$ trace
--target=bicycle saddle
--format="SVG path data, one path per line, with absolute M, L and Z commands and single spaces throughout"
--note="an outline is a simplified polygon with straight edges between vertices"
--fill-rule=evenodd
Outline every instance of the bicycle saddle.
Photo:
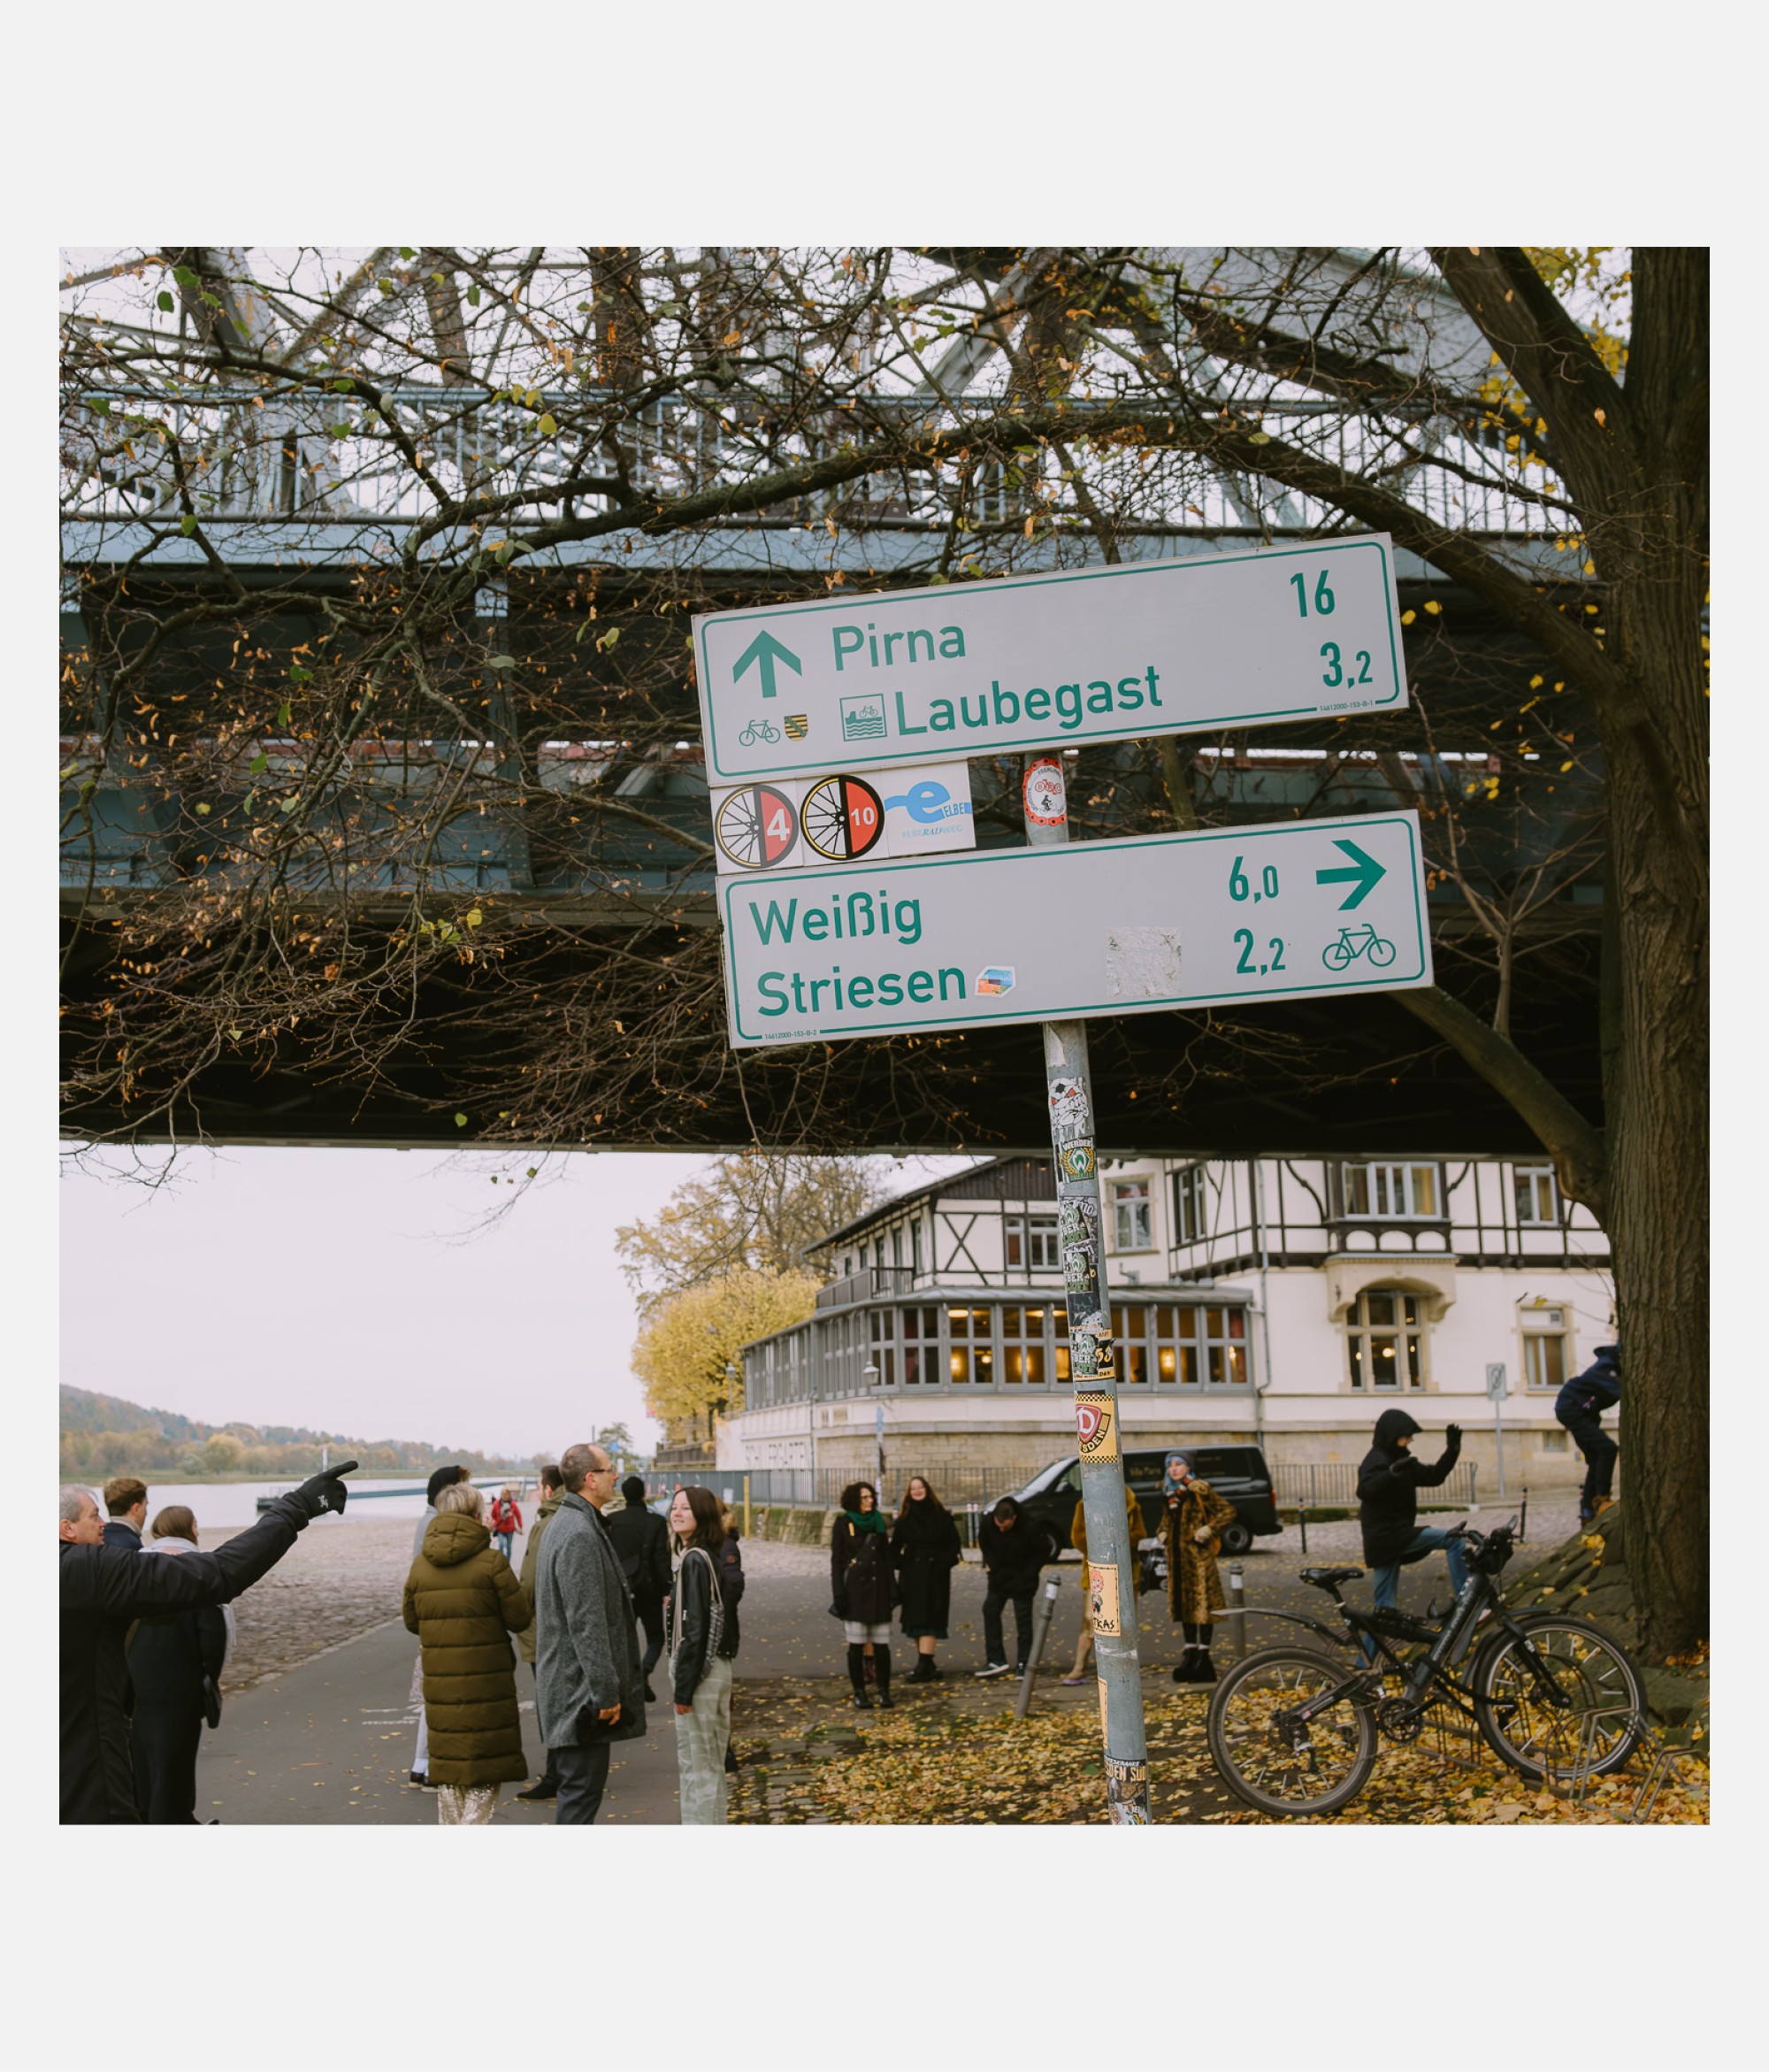
M 1310 1568 L 1300 1571 L 1300 1579 L 1316 1587 L 1329 1589 L 1340 1583 L 1362 1578 L 1366 1571 L 1357 1567 L 1324 1568 Z

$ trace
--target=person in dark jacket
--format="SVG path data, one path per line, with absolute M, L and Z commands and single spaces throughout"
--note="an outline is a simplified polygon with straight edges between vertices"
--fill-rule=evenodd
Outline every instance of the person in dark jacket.
M 1582 1524 L 1610 1505 L 1618 1446 L 1601 1425 L 1602 1413 L 1619 1403 L 1621 1380 L 1619 1346 L 1598 1346 L 1593 1364 L 1562 1386 L 1554 1403 L 1556 1418 L 1572 1435 L 1588 1466 L 1577 1514 Z
M 538 1470 L 538 1505 L 534 1523 L 527 1536 L 519 1580 L 532 1604 L 535 1601 L 535 1578 L 539 1551 L 548 1522 L 557 1509 L 563 1494 L 561 1468 L 551 1462 Z M 559 1782 L 550 1753 L 545 1758 L 542 1774 L 533 1785 L 514 1794 L 517 1800 L 534 1801 L 556 1800 Z M 538 1615 L 517 1638 L 518 1651 L 538 1683 L 537 1654 Z
M 923 1683 L 938 1679 L 942 1674 L 934 1660 L 937 1645 L 948 1638 L 952 1571 L 962 1561 L 961 1545 L 956 1523 L 923 1476 L 913 1476 L 906 1485 L 904 1503 L 890 1535 L 890 1550 L 901 1603 L 900 1623 L 905 1638 L 916 1641 L 918 1658 L 908 1682 Z
M 147 1824 L 195 1824 L 196 1763 L 208 1704 L 218 1701 L 218 1688 L 228 1646 L 228 1615 L 218 1606 L 204 1605 L 191 1609 L 150 1615 L 138 1623 L 127 1645 L 127 1665 L 134 1692 L 132 1748 L 137 1810 Z M 188 1508 L 172 1505 L 157 1514 L 144 1555 L 174 1557 L 198 1551 L 196 1522 Z
M 502 1783 L 522 1783 L 526 1774 L 510 1637 L 532 1623 L 532 1604 L 484 1520 L 484 1499 L 469 1481 L 442 1489 L 420 1554 L 410 1567 L 403 1592 L 402 1622 L 420 1639 L 425 1709 L 430 1730 L 428 1778 L 438 1792 L 438 1815 L 440 1824 L 484 1824 L 491 1820 Z
M 734 1634 L 727 1631 L 719 1555 L 726 1536 L 721 1505 L 710 1489 L 686 1485 L 675 1492 L 668 1523 L 678 1561 L 668 1605 L 668 1663 L 676 1719 L 681 1824 L 725 1824 L 727 1799 L 724 1757 L 729 1744 Z
M 1025 1523 L 1015 1499 L 1002 1497 L 978 1531 L 979 1547 L 987 1581 L 984 1607 L 986 1665 L 976 1676 L 987 1678 L 1009 1673 L 1005 1645 L 1002 1609 L 1011 1600 L 1015 1611 L 1018 1672 L 1022 1674 L 1030 1655 L 1033 1600 L 1045 1554 L 1042 1536 Z
M 1452 1592 L 1459 1596 L 1468 1576 L 1459 1543 L 1438 1529 L 1417 1526 L 1417 1490 L 1444 1484 L 1459 1459 L 1462 1429 L 1452 1423 L 1445 1428 L 1446 1449 L 1430 1467 L 1411 1456 L 1411 1443 L 1423 1428 L 1405 1411 L 1397 1407 L 1384 1410 L 1376 1421 L 1372 1447 L 1360 1463 L 1357 1485 L 1364 1558 L 1374 1571 L 1374 1600 L 1378 1608 L 1393 1608 L 1398 1602 L 1400 1569 L 1443 1547 L 1448 1563 Z
M 894 1597 L 894 1581 L 890 1561 L 886 1519 L 878 1508 L 875 1486 L 862 1480 L 845 1487 L 831 1535 L 832 1615 L 841 1618 L 847 1644 L 847 1664 L 856 1707 L 869 1710 L 872 1701 L 865 1685 L 867 1651 L 870 1647 L 875 1664 L 879 1706 L 891 1708 L 891 1615 Z
M 580 1443 L 567 1449 L 560 1462 L 566 1494 L 548 1525 L 536 1574 L 538 1724 L 560 1779 L 555 1825 L 593 1823 L 606 1786 L 613 1741 L 646 1738 L 644 1689 L 633 1606 L 600 1510 L 614 1493 L 616 1471 L 611 1457 L 599 1446 Z
M 118 1475 L 107 1482 L 103 1492 L 107 1516 L 102 1543 L 129 1554 L 142 1551 L 142 1537 L 146 1518 L 148 1493 L 146 1485 L 137 1477 Z
M 644 1480 L 631 1475 L 620 1485 L 624 1508 L 611 1509 L 602 1517 L 634 1604 L 636 1616 L 644 1627 L 647 1646 L 640 1663 L 647 1703 L 655 1700 L 649 1679 L 664 1646 L 663 1603 L 671 1585 L 670 1527 L 647 1506 Z
M 59 1508 L 60 1673 L 60 1820 L 63 1824 L 138 1824 L 123 1696 L 128 1682 L 124 1647 L 129 1623 L 151 1614 L 227 1603 L 269 1571 L 313 1517 L 344 1509 L 348 1491 L 341 1477 L 356 1466 L 352 1460 L 273 1500 L 257 1523 L 211 1554 L 189 1553 L 174 1559 L 148 1558 L 103 1546 L 103 1520 L 91 1491 L 73 1485 L 61 1490 Z

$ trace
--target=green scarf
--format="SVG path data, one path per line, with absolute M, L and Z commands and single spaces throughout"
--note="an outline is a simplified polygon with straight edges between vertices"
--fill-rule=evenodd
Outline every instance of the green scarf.
M 875 1506 L 873 1511 L 867 1513 L 847 1510 L 843 1514 L 851 1523 L 856 1532 L 873 1531 L 883 1533 L 887 1531 L 886 1522 L 881 1508 Z

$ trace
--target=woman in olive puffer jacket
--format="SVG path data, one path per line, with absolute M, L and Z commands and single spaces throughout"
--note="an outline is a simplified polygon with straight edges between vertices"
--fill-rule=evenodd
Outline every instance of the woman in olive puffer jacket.
M 439 1789 L 439 1820 L 445 1824 L 479 1824 L 490 1821 L 502 1783 L 522 1783 L 528 1774 L 522 1741 L 511 1635 L 532 1623 L 532 1601 L 481 1520 L 482 1497 L 470 1484 L 460 1483 L 438 1493 L 437 1510 L 405 1583 L 403 1623 L 420 1638 L 425 1711 L 429 1723 L 428 1780 Z

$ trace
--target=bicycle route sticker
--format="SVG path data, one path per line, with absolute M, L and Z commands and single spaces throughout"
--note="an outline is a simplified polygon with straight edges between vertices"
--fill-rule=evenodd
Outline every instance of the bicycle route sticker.
M 1120 1458 L 1116 1421 L 1112 1397 L 1107 1395 L 1076 1393 L 1075 1403 L 1079 1453 L 1083 1462 L 1114 1462 Z
M 721 858 L 737 870 L 750 871 L 779 867 L 791 856 L 800 836 L 800 817 L 793 796 L 778 787 L 762 784 L 731 792 L 718 807 L 715 818 L 715 834 Z
M 832 861 L 849 861 L 863 856 L 877 846 L 884 832 L 884 810 L 879 793 L 863 779 L 845 775 L 823 779 L 806 794 L 800 813 L 800 824 L 805 841 L 818 856 Z
M 1061 764 L 1054 758 L 1042 757 L 1027 768 L 1022 782 L 1022 795 L 1025 816 L 1038 825 L 1060 826 L 1066 822 L 1066 787 Z

